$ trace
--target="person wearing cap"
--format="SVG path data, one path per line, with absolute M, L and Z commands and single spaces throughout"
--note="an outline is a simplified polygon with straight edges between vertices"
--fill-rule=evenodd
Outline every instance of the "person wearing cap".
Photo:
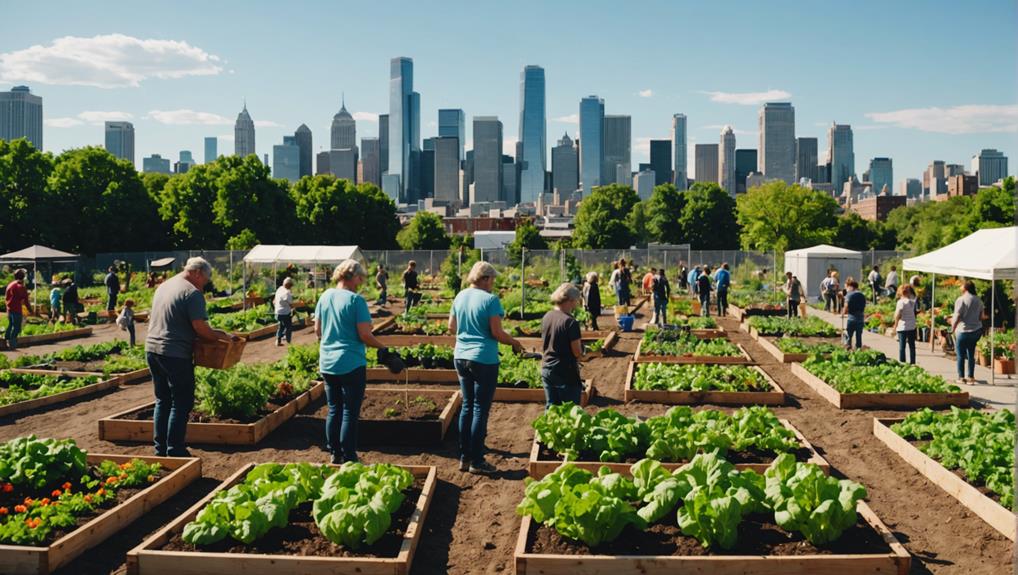
M 549 297 L 554 307 L 544 315 L 541 325 L 542 346 L 543 350 L 541 377 L 546 397 L 546 410 L 552 406 L 568 402 L 579 405 L 583 387 L 578 361 L 582 354 L 581 328 L 579 323 L 571 314 L 581 302 L 581 293 L 572 283 L 563 283 Z

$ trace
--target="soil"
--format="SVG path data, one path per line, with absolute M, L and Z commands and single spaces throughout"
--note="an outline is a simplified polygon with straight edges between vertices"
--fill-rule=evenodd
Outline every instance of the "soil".
M 450 390 L 445 401 L 440 401 L 430 394 L 426 396 L 415 395 L 414 390 L 409 391 L 409 409 L 406 405 L 406 396 L 400 391 L 393 389 L 392 393 L 380 396 L 374 394 L 365 396 L 361 406 L 360 420 L 387 420 L 391 421 L 404 420 L 437 420 L 454 391 Z M 328 411 L 328 406 L 324 405 L 314 412 L 314 417 L 324 419 Z M 424 400 L 417 400 L 420 396 Z
M 258 421 L 296 398 L 299 394 L 293 394 L 285 396 L 272 398 L 260 412 L 253 417 L 244 419 L 220 417 L 204 414 L 198 411 L 198 405 L 189 415 L 189 423 L 245 424 L 250 424 Z M 120 419 L 128 419 L 138 421 L 151 421 L 154 416 L 154 406 L 134 411 L 123 415 Z
M 725 457 L 730 462 L 735 464 L 746 463 L 772 463 L 775 457 L 772 453 L 756 450 L 749 450 L 735 451 L 729 450 Z M 563 456 L 539 443 L 539 459 L 543 461 L 564 461 Z M 594 452 L 581 452 L 575 461 L 586 462 L 599 462 L 599 454 Z M 801 448 L 793 452 L 799 462 L 809 461 L 810 455 L 809 449 Z M 642 456 L 630 456 L 621 461 L 625 463 L 635 463 L 644 457 Z

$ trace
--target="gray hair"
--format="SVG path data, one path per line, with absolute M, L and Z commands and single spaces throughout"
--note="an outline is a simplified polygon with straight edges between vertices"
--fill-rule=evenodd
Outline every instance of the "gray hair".
M 468 275 L 467 280 L 470 284 L 475 284 L 489 277 L 493 278 L 497 276 L 497 271 L 490 263 L 483 261 L 477 261 L 472 267 Z
M 201 271 L 206 277 L 211 277 L 213 271 L 211 266 L 208 261 L 200 257 L 191 257 L 185 262 L 184 271 L 186 272 Z
M 591 271 L 586 274 L 585 281 L 588 283 L 594 283 L 598 280 L 599 276 L 598 276 L 597 272 Z
M 360 263 L 356 260 L 348 259 L 340 263 L 335 269 L 332 275 L 332 281 L 336 282 L 342 280 L 344 281 L 352 279 L 355 274 L 365 278 L 367 275 Z
M 282 284 L 283 286 L 288 288 L 292 286 L 294 282 L 292 278 L 288 277 L 287 277 L 283 280 Z
M 550 299 L 552 303 L 557 305 L 571 301 L 577 301 L 581 299 L 581 292 L 571 283 L 566 282 L 561 284 L 551 295 Z

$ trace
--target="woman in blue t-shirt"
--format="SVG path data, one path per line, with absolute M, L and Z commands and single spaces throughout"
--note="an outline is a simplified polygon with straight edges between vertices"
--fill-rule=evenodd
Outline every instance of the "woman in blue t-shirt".
M 523 350 L 522 344 L 502 329 L 503 308 L 498 297 L 491 293 L 497 273 L 491 264 L 481 261 L 473 265 L 467 278 L 470 286 L 459 293 L 454 300 L 448 321 L 449 332 L 456 335 L 454 359 L 463 398 L 459 421 L 460 437 L 460 470 L 478 474 L 490 473 L 497 470 L 484 460 L 484 445 L 488 416 L 498 379 L 499 357 L 498 342 L 510 345 L 517 354 Z
M 366 386 L 366 345 L 383 350 L 385 346 L 373 336 L 371 317 L 365 299 L 356 292 L 366 278 L 366 273 L 360 263 L 354 260 L 345 260 L 336 267 L 332 279 L 337 284 L 323 293 L 315 308 L 315 332 L 320 341 L 319 369 L 325 381 L 325 392 L 329 408 L 326 423 L 326 442 L 334 464 L 357 460 L 357 424 Z

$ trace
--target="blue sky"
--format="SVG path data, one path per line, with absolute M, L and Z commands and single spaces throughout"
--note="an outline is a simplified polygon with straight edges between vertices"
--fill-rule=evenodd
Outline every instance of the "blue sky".
M 686 1 L 340 2 L 36 2 L 0 1 L 0 89 L 25 83 L 45 99 L 45 148 L 54 151 L 103 142 L 102 119 L 130 119 L 136 128 L 136 161 L 154 152 L 175 158 L 180 149 L 190 149 L 201 161 L 203 136 L 220 136 L 220 153 L 232 153 L 232 124 L 244 101 L 256 123 L 259 155 L 304 122 L 313 130 L 316 149 L 327 145 L 329 125 L 344 91 L 348 109 L 358 117 L 358 137 L 377 135 L 376 114 L 388 112 L 388 59 L 407 55 L 415 61 L 415 89 L 422 94 L 422 136 L 435 135 L 438 108 L 463 107 L 469 120 L 474 115 L 499 115 L 508 144 L 518 136 L 520 70 L 529 63 L 546 68 L 549 146 L 566 131 L 575 136 L 579 98 L 593 93 L 606 99 L 606 113 L 633 116 L 633 164 L 647 160 L 649 138 L 668 138 L 672 113 L 688 115 L 690 144 L 718 142 L 722 125 L 733 124 L 739 148 L 757 148 L 757 109 L 767 93 L 795 105 L 797 135 L 819 137 L 822 157 L 829 122 L 850 123 L 855 129 L 856 171 L 861 175 L 875 155 L 893 157 L 895 181 L 917 176 L 933 158 L 966 165 L 980 148 L 1001 148 L 1009 157 L 1012 174 L 1018 161 L 1018 42 L 1014 33 L 1018 4 L 1014 0 L 932 1 Z

